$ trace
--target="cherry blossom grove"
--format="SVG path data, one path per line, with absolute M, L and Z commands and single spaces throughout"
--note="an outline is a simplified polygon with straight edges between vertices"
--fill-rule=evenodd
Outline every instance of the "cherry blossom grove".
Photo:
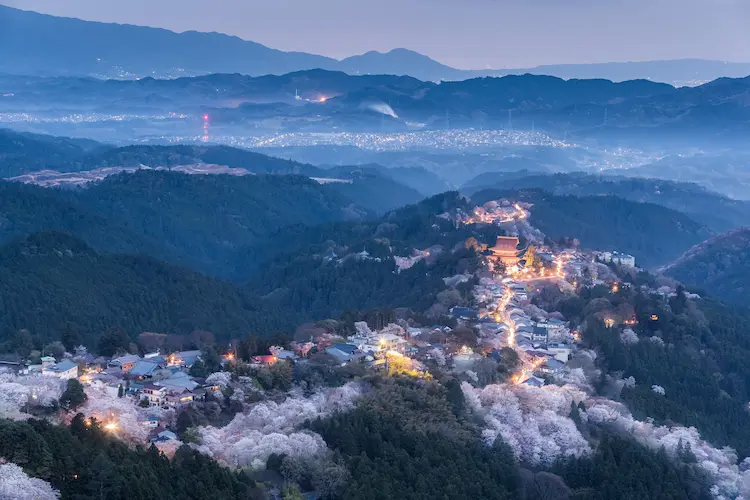
M 170 410 L 165 410 L 158 407 L 142 408 L 136 405 L 132 399 L 125 397 L 121 398 L 108 394 L 104 388 L 89 387 L 85 388 L 88 398 L 83 407 L 78 410 L 86 417 L 94 417 L 105 425 L 112 424 L 107 429 L 123 440 L 135 444 L 146 442 L 150 429 L 143 424 L 146 418 L 152 416 L 157 416 L 162 420 L 172 417 L 174 412 Z
M 697 465 L 711 478 L 711 492 L 716 500 L 750 500 L 750 458 L 740 463 L 734 450 L 726 447 L 719 450 L 702 439 L 696 428 L 679 426 L 660 426 L 653 423 L 635 420 L 625 405 L 603 398 L 591 397 L 584 391 L 572 385 L 557 386 L 549 385 L 539 388 L 522 385 L 497 384 L 478 389 L 464 382 L 462 388 L 468 406 L 484 419 L 486 426 L 483 436 L 489 445 L 499 437 L 508 444 L 518 459 L 531 465 L 548 466 L 560 457 L 586 455 L 592 450 L 569 416 L 571 403 L 584 402 L 587 411 L 581 413 L 582 420 L 590 424 L 606 427 L 619 433 L 628 435 L 653 450 L 665 449 L 670 456 L 678 458 L 678 447 L 688 445 L 695 456 Z
M 31 477 L 26 474 L 21 467 L 13 463 L 0 463 L 0 499 L 7 500 L 56 500 L 60 497 L 59 492 L 54 489 L 49 483 L 41 479 Z
M 711 477 L 713 486 L 710 490 L 716 499 L 750 499 L 750 461 L 746 460 L 738 465 L 736 453 L 729 447 L 718 449 L 701 439 L 698 429 L 679 426 L 658 426 L 652 423 L 634 420 L 624 405 L 609 400 L 597 398 L 587 402 L 586 417 L 589 422 L 605 426 L 630 435 L 640 443 L 654 450 L 664 447 L 668 454 L 676 458 L 680 442 L 684 446 L 689 444 L 699 466 Z
M 287 455 L 293 458 L 305 458 L 322 454 L 327 450 L 326 444 L 319 434 L 308 431 L 298 431 L 298 427 L 307 420 L 327 415 L 336 411 L 345 411 L 353 407 L 354 400 L 362 394 L 362 386 L 356 383 L 349 383 L 342 387 L 319 392 L 307 398 L 297 395 L 292 395 L 280 403 L 269 401 L 257 403 L 248 410 L 238 415 L 225 427 L 217 428 L 208 426 L 198 428 L 202 441 L 198 449 L 202 452 L 208 454 L 231 466 L 241 467 L 264 468 L 269 456 L 274 453 Z
M 23 411 L 31 407 L 49 407 L 54 405 L 60 397 L 63 391 L 63 382 L 56 378 L 52 377 L 28 376 L 18 376 L 9 372 L 0 373 L 0 417 L 16 419 L 28 418 L 28 413 Z
M 558 458 L 566 456 L 583 456 L 591 451 L 588 443 L 578 430 L 575 424 L 568 416 L 572 403 L 584 400 L 587 395 L 572 386 L 549 386 L 542 388 L 521 385 L 493 384 L 477 390 L 464 381 L 461 388 L 470 407 L 484 418 L 487 427 L 483 432 L 484 439 L 491 445 L 499 436 L 508 444 L 518 459 L 535 466 L 549 466 Z

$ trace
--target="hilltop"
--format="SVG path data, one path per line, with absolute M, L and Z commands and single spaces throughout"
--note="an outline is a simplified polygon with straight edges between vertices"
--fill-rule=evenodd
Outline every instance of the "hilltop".
M 742 228 L 715 236 L 693 247 L 663 270 L 666 274 L 731 303 L 746 305 L 750 283 L 750 228 Z

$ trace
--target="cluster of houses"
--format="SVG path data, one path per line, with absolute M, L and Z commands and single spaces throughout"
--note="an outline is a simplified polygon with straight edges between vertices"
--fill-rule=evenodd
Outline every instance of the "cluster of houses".
M 500 360 L 502 347 L 511 347 L 516 350 L 524 363 L 524 369 L 517 383 L 539 386 L 544 385 L 543 375 L 553 375 L 563 368 L 569 359 L 575 342 L 574 335 L 559 315 L 549 314 L 529 303 L 529 285 L 506 278 L 499 282 L 493 278 L 482 278 L 474 291 L 477 303 L 487 305 L 477 310 L 461 310 L 458 319 L 477 328 L 488 352 L 489 357 Z
M 217 390 L 218 387 L 206 387 L 204 379 L 190 376 L 189 371 L 193 364 L 200 359 L 201 352 L 197 350 L 175 352 L 165 356 L 158 352 L 147 354 L 142 357 L 137 355 L 126 355 L 109 359 L 105 365 L 98 364 L 87 367 L 80 379 L 82 383 L 105 389 L 112 396 L 121 395 L 133 398 L 141 404 L 164 407 L 178 407 L 203 398 L 207 391 Z
M 427 371 L 418 358 L 428 359 L 428 350 L 434 348 L 432 344 L 420 339 L 423 333 L 432 329 L 412 328 L 404 328 L 395 324 L 391 324 L 378 331 L 372 331 L 364 321 L 355 324 L 357 333 L 346 338 L 344 342 L 335 342 L 325 347 L 324 352 L 337 360 L 340 364 L 353 363 L 360 363 L 372 368 L 379 369 L 385 367 L 385 355 L 404 357 L 412 360 L 414 368 L 419 371 Z
M 141 404 L 145 401 L 151 406 L 174 407 L 186 404 L 203 397 L 206 392 L 220 388 L 207 386 L 204 379 L 189 376 L 189 368 L 201 357 L 201 350 L 175 352 L 168 355 L 162 355 L 157 352 L 141 356 L 129 354 L 112 358 L 94 357 L 90 354 L 81 355 L 59 360 L 49 356 L 41 357 L 41 365 L 31 365 L 21 369 L 20 373 L 24 375 L 54 377 L 64 380 L 77 379 L 83 384 L 103 389 L 111 396 L 127 396 Z
M 477 223 L 494 224 L 503 224 L 520 218 L 524 218 L 528 215 L 519 204 L 512 204 L 507 200 L 502 200 L 498 201 L 492 201 L 488 202 L 482 206 L 474 208 L 472 214 L 463 216 L 463 222 L 467 224 Z
M 427 369 L 423 362 L 431 359 L 442 358 L 450 353 L 450 349 L 442 344 L 428 341 L 433 334 L 439 334 L 443 339 L 453 331 L 450 327 L 437 325 L 430 327 L 418 328 L 412 327 L 406 328 L 396 324 L 390 324 L 379 330 L 371 330 L 366 322 L 355 323 L 356 331 L 353 335 L 343 338 L 331 338 L 324 336 L 315 343 L 295 344 L 295 352 L 279 348 L 271 348 L 270 355 L 254 356 L 251 360 L 252 365 L 272 365 L 282 360 L 293 362 L 306 362 L 304 355 L 313 347 L 334 359 L 339 365 L 358 364 L 376 370 L 383 370 L 388 368 L 387 359 L 400 358 L 416 373 L 426 373 Z

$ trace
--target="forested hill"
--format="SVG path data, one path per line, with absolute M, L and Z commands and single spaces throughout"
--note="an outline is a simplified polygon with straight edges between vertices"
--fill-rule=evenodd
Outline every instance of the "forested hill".
M 392 170 L 378 165 L 368 166 L 338 166 L 325 169 L 306 163 L 279 158 L 228 146 L 183 144 L 179 145 L 134 145 L 115 147 L 91 141 L 15 132 L 7 129 L 0 129 L 0 176 L 23 182 L 48 186 L 61 186 L 78 185 L 126 170 L 146 168 L 217 174 L 229 171 L 239 176 L 264 174 L 305 176 L 315 179 L 343 180 L 345 182 L 331 182 L 327 189 L 355 201 L 357 205 L 373 212 L 381 213 L 418 201 L 424 197 L 418 186 L 421 181 L 416 174 L 405 169 Z M 434 178 L 426 177 L 434 183 Z
M 239 177 L 223 175 L 199 176 L 174 172 L 141 170 L 134 173 L 112 176 L 86 189 L 68 191 L 0 182 L 0 242 L 45 229 L 63 229 L 83 239 L 99 250 L 145 253 L 172 263 L 182 264 L 199 271 L 218 276 L 226 276 L 237 249 L 255 242 L 260 238 L 290 224 L 310 224 L 364 217 L 368 213 L 328 185 L 321 185 L 309 178 L 290 175 L 262 175 Z
M 405 184 L 399 178 L 399 173 L 388 168 L 377 166 L 345 166 L 343 167 L 334 167 L 325 172 L 324 176 L 351 180 L 351 182 L 335 183 L 329 184 L 332 189 L 356 202 L 359 206 L 380 214 L 408 205 L 416 203 L 425 198 L 416 188 Z
M 0 128 L 0 177 L 9 177 L 32 171 L 45 169 L 52 165 L 63 165 L 73 160 L 91 153 L 102 145 L 94 141 L 82 139 L 76 139 L 18 132 Z
M 232 168 L 242 168 L 252 173 L 295 174 L 310 176 L 323 176 L 323 171 L 313 165 L 282 159 L 227 146 L 183 145 L 164 146 L 160 145 L 133 145 L 118 148 L 104 147 L 86 154 L 70 159 L 55 166 L 55 169 L 62 171 L 76 171 L 107 167 L 137 167 L 144 166 L 169 168 L 184 165 L 190 165 L 202 163 L 228 166 Z
M 744 228 L 716 236 L 692 248 L 666 269 L 665 273 L 687 284 L 695 286 L 725 301 L 747 306 L 750 289 L 750 228 Z
M 134 145 L 119 147 L 104 144 L 94 141 L 19 132 L 8 129 L 0 129 L 0 177 L 12 177 L 41 170 L 54 170 L 60 172 L 74 172 L 113 167 L 133 167 L 170 168 L 186 165 L 206 164 L 223 165 L 233 168 L 241 168 L 251 173 L 296 174 L 314 177 L 324 176 L 324 171 L 312 165 L 273 157 L 233 147 L 216 145 Z
M 71 323 L 85 345 L 96 346 L 103 333 L 119 327 L 128 333 L 125 343 L 144 330 L 172 334 L 189 334 L 196 330 L 211 331 L 220 341 L 250 333 L 269 334 L 290 330 L 296 323 L 295 315 L 268 306 L 261 300 L 229 283 L 209 278 L 180 267 L 165 264 L 149 257 L 98 253 L 82 241 L 64 233 L 51 231 L 38 233 L 0 247 L 0 342 L 11 340 L 20 329 L 27 329 L 45 343 L 58 339 L 66 324 Z
M 476 252 L 462 248 L 468 237 L 474 236 L 483 241 L 493 241 L 502 231 L 494 226 L 477 227 L 464 225 L 456 228 L 452 220 L 439 216 L 445 213 L 455 213 L 458 208 L 468 209 L 469 203 L 456 192 L 448 192 L 393 211 L 378 219 L 327 223 L 316 226 L 298 226 L 284 228 L 259 245 L 246 248 L 239 261 L 235 275 L 246 279 L 254 290 L 285 307 L 306 313 L 316 319 L 338 316 L 346 310 L 403 307 L 421 313 L 432 307 L 432 313 L 437 316 L 448 311 L 444 306 L 466 305 L 470 303 L 469 295 L 448 297 L 434 308 L 438 295 L 448 288 L 442 278 L 475 271 L 478 264 Z M 394 258 L 412 256 L 415 250 L 428 250 L 428 255 L 416 260 L 410 268 L 399 269 Z
M 651 268 L 668 263 L 687 249 L 713 235 L 710 230 L 682 213 L 652 203 L 639 203 L 612 196 L 558 196 L 539 190 L 508 191 L 486 190 L 478 193 L 472 197 L 473 201 L 480 204 L 490 200 L 510 197 L 532 203 L 531 224 L 552 239 L 567 237 L 578 238 L 584 247 L 599 250 L 616 250 L 634 255 L 639 266 Z

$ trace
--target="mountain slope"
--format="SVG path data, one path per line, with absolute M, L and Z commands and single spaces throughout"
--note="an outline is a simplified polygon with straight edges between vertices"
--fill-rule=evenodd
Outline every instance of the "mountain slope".
M 685 283 L 699 288 L 730 303 L 747 306 L 750 287 L 750 228 L 743 228 L 718 235 L 693 247 L 673 263 L 664 269 L 665 273 Z
M 66 191 L 12 183 L 0 183 L 2 217 L 0 227 L 0 242 L 44 229 L 62 229 L 87 240 L 99 250 L 143 253 L 214 275 L 225 276 L 231 267 L 229 263 L 236 250 L 289 224 L 311 224 L 361 217 L 365 212 L 335 190 L 304 177 L 289 175 L 251 175 L 240 177 L 221 175 L 187 175 L 177 172 L 141 170 L 134 173 L 112 176 L 84 190 Z
M 350 74 L 371 74 L 416 75 L 431 75 L 428 80 L 456 80 L 468 77 L 472 72 L 457 70 L 436 61 L 426 56 L 407 49 L 395 49 L 385 53 L 370 51 L 362 55 L 352 56 L 341 60 L 336 68 Z
M 64 233 L 43 231 L 0 247 L 0 311 L 0 340 L 7 340 L 19 329 L 25 328 L 45 339 L 58 339 L 63 324 L 73 323 L 88 344 L 93 346 L 104 331 L 115 326 L 123 327 L 132 338 L 143 331 L 180 334 L 188 334 L 195 330 L 207 330 L 224 340 L 247 332 L 272 333 L 294 327 L 292 317 L 228 283 L 212 279 L 179 267 L 171 266 L 147 257 L 131 255 L 99 254 L 82 241 Z
M 347 197 L 360 206 L 377 213 L 382 213 L 420 201 L 424 196 L 415 189 L 398 182 L 394 179 L 389 170 L 378 166 L 357 166 L 353 167 L 334 167 L 327 171 L 326 175 L 338 178 L 351 179 L 352 183 L 330 183 L 330 188 Z
M 193 31 L 178 34 L 164 29 L 84 21 L 70 18 L 61 18 L 0 6 L 0 62 L 0 71 L 21 74 L 95 74 L 116 76 L 119 68 L 121 74 L 143 75 L 186 72 L 190 74 L 214 72 L 234 72 L 240 69 L 253 74 L 284 73 L 297 70 L 328 66 L 336 60 L 310 54 L 278 51 L 256 43 L 217 33 L 201 33 Z
M 750 73 L 750 64 L 692 59 L 660 61 L 591 64 L 566 64 L 499 70 L 460 70 L 449 67 L 418 53 L 401 48 L 385 53 L 373 51 L 341 60 L 300 52 L 285 52 L 221 33 L 204 33 L 193 31 L 177 33 L 163 29 L 86 21 L 47 15 L 0 6 L 0 72 L 53 75 L 66 74 L 103 76 L 112 78 L 169 77 L 220 72 L 238 72 L 254 75 L 279 74 L 314 68 L 333 69 L 354 74 L 384 74 L 407 75 L 430 81 L 467 79 L 482 76 L 499 76 L 530 73 L 557 76 L 563 78 L 605 78 L 617 81 L 645 78 L 680 85 L 693 85 L 723 76 L 740 77 Z
M 238 260 L 238 275 L 244 273 L 250 287 L 268 299 L 293 310 L 302 311 L 317 319 L 335 317 L 348 310 L 405 307 L 422 313 L 434 304 L 438 293 L 447 288 L 443 278 L 466 272 L 476 268 L 478 255 L 460 246 L 469 236 L 483 237 L 471 226 L 456 227 L 453 222 L 439 215 L 447 212 L 454 213 L 457 208 L 467 209 L 469 203 L 455 192 L 448 192 L 393 211 L 377 219 L 328 223 L 315 226 L 297 226 L 286 228 L 253 246 L 246 247 Z M 415 249 L 428 250 L 427 254 L 413 262 L 413 266 L 399 270 L 394 257 L 410 257 Z M 498 233 L 497 228 L 483 228 L 484 241 L 493 241 Z M 453 254 L 457 244 L 461 248 Z
M 582 246 L 600 250 L 615 250 L 631 254 L 636 257 L 638 267 L 651 268 L 668 263 L 687 249 L 710 236 L 711 231 L 682 213 L 652 203 L 639 203 L 612 196 L 557 196 L 544 191 L 534 189 L 521 191 L 504 191 L 490 190 L 482 191 L 471 197 L 474 202 L 481 204 L 491 200 L 508 197 L 532 203 L 530 223 L 551 238 L 572 237 L 580 240 Z
M 51 165 L 64 163 L 97 149 L 102 146 L 94 141 L 16 132 L 8 129 L 0 129 L 0 177 L 7 177 L 15 176 L 30 171 L 46 169 Z
M 321 176 L 321 170 L 311 165 L 288 161 L 241 149 L 223 146 L 184 145 L 170 146 L 150 146 L 134 145 L 107 149 L 62 163 L 56 168 L 65 172 L 111 167 L 125 167 L 129 168 L 145 166 L 153 168 L 165 168 L 201 164 L 219 165 L 246 170 L 254 174 L 296 174 L 308 176 Z
M 296 174 L 308 176 L 322 176 L 324 171 L 312 165 L 277 158 L 233 147 L 213 145 L 176 145 L 172 146 L 134 145 L 119 147 L 109 146 L 91 141 L 35 134 L 18 133 L 7 129 L 0 129 L 0 177 L 14 177 L 41 170 L 53 170 L 59 172 L 76 172 L 104 168 L 170 168 L 203 164 L 218 165 L 245 170 L 254 174 Z

